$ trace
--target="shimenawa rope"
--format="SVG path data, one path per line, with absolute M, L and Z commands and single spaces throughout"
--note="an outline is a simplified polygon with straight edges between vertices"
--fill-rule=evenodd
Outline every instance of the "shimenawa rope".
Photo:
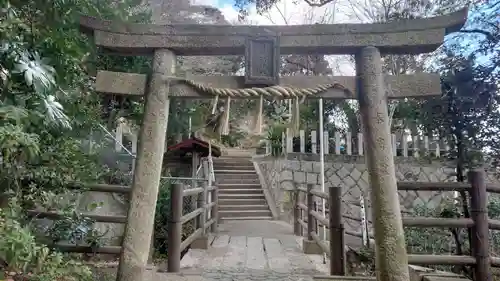
M 180 81 L 204 94 L 208 94 L 212 96 L 231 97 L 253 97 L 266 96 L 271 97 L 292 98 L 312 96 L 333 88 L 346 91 L 349 90 L 341 84 L 336 82 L 327 84 L 322 84 L 312 88 L 298 88 L 282 86 L 255 87 L 238 89 L 222 88 L 218 88 L 206 86 L 193 80 L 181 77 L 169 76 L 164 76 L 165 81 Z

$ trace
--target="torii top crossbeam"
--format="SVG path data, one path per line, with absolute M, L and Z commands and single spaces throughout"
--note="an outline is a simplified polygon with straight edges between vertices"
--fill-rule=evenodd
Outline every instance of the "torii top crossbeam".
M 280 54 L 353 54 L 357 49 L 367 46 L 377 47 L 381 53 L 394 54 L 415 54 L 431 52 L 442 44 L 444 35 L 459 30 L 465 22 L 467 14 L 467 8 L 448 15 L 431 18 L 404 20 L 400 20 L 388 23 L 366 24 L 326 24 L 283 26 L 210 25 L 203 24 L 173 25 L 136 24 L 107 21 L 89 17 L 82 17 L 80 24 L 83 31 L 94 35 L 96 45 L 110 51 L 125 54 L 152 54 L 155 49 L 163 48 L 172 50 L 178 55 L 188 56 L 201 55 L 209 56 L 214 55 L 244 55 L 246 36 L 275 35 L 279 36 Z
M 381 53 L 400 54 L 414 54 L 434 51 L 444 41 L 444 35 L 463 27 L 468 10 L 464 9 L 448 15 L 431 18 L 397 21 L 389 23 L 367 24 L 321 24 L 313 25 L 279 26 L 176 25 L 135 24 L 102 20 L 85 16 L 81 18 L 81 29 L 94 37 L 95 44 L 103 50 L 123 55 L 136 55 L 153 54 L 155 50 L 167 49 L 178 55 L 240 55 L 245 53 L 249 37 L 267 36 L 274 39 L 277 50 L 274 55 L 265 55 L 271 60 L 279 59 L 279 54 L 356 54 L 365 46 L 375 46 Z M 274 80 L 280 80 L 279 85 L 295 88 L 309 88 L 334 82 L 342 85 L 344 89 L 332 87 L 308 98 L 347 99 L 357 98 L 358 86 L 355 77 L 303 76 L 279 77 L 279 62 L 264 62 L 264 67 L 257 62 L 259 69 L 255 72 L 260 74 L 263 67 Z M 440 80 L 438 74 L 421 73 L 409 75 L 384 76 L 388 98 L 422 97 L 439 95 L 441 91 Z M 140 74 L 99 71 L 97 77 L 96 90 L 104 94 L 135 95 L 143 96 L 146 90 L 147 76 Z M 246 77 L 236 76 L 197 76 L 189 75 L 185 78 L 208 87 L 238 89 L 245 88 Z M 180 81 L 173 80 L 169 77 L 158 77 L 158 81 L 168 82 L 170 97 L 195 98 L 213 98 L 213 95 L 208 95 Z M 250 59 L 250 64 L 255 64 L 254 60 Z M 257 60 L 262 61 L 261 54 Z

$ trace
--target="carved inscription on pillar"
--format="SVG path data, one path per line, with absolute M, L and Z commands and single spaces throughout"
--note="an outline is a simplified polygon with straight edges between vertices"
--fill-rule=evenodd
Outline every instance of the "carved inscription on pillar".
M 250 37 L 246 39 L 245 50 L 245 84 L 252 85 L 275 85 L 279 84 L 279 64 L 280 60 L 279 43 L 279 36 L 259 36 L 257 37 Z

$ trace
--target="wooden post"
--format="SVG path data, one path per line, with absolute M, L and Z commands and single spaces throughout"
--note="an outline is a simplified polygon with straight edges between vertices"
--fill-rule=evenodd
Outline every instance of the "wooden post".
M 205 230 L 205 226 L 207 215 L 207 211 L 208 211 L 205 207 L 207 202 L 208 192 L 208 182 L 203 182 L 203 192 L 199 193 L 197 197 L 197 209 L 202 208 L 203 208 L 203 212 L 197 217 L 197 228 L 201 228 L 202 230 L 202 236 L 206 235 Z
M 203 171 L 204 177 L 207 181 L 207 188 L 212 186 L 211 185 L 209 167 L 208 160 L 206 159 L 205 158 L 202 162 Z M 211 190 L 207 195 L 207 204 L 213 202 L 213 193 Z M 211 209 L 209 210 L 207 210 L 207 214 L 206 219 L 207 221 L 211 219 L 212 219 L 212 213 Z
M 391 144 L 394 157 L 395 156 L 397 156 L 397 139 L 395 134 L 391 134 Z
M 169 233 L 168 234 L 168 261 L 167 268 L 168 272 L 180 272 L 180 266 L 181 252 L 180 248 L 182 240 L 182 224 L 181 220 L 183 208 L 183 184 L 173 184 L 171 191 L 171 219 L 168 226 Z
M 292 153 L 293 151 L 293 136 L 291 132 L 290 128 L 286 128 L 286 152 L 288 153 Z
M 336 155 L 340 155 L 341 153 L 341 137 L 340 132 L 335 131 L 337 132 L 334 133 L 335 139 L 335 153 Z
M 299 132 L 300 144 L 300 151 L 301 153 L 305 153 L 305 132 L 304 130 L 300 130 Z
M 346 149 L 347 151 L 346 150 L 347 155 L 352 155 L 352 134 L 349 130 L 346 134 Z
M 315 130 L 314 130 L 312 131 L 311 132 L 311 151 L 313 154 L 317 154 L 318 153 L 317 150 L 317 135 Z
M 428 136 L 424 136 L 423 140 L 424 144 L 424 153 L 428 154 L 429 155 L 430 155 L 429 142 L 429 138 Z
M 317 220 L 313 217 L 312 217 L 314 221 L 314 232 L 320 237 L 321 237 L 319 233 L 319 221 Z M 313 198 L 313 209 L 316 213 L 318 210 L 318 208 L 316 200 L 314 200 L 314 196 L 312 196 Z M 323 239 L 326 239 L 326 237 L 323 237 Z
M 123 135 L 123 123 L 118 118 L 118 123 L 115 132 L 115 150 L 116 152 L 120 152 L 122 151 Z
M 471 217 L 474 221 L 474 225 L 471 230 L 473 234 L 471 247 L 473 255 L 476 259 L 476 265 L 474 271 L 474 280 L 488 281 L 492 280 L 490 261 L 489 244 L 489 225 L 488 227 L 487 195 L 484 170 L 480 169 L 475 169 L 469 172 L 468 177 L 472 187 L 470 193 Z
M 440 139 L 437 135 L 434 139 L 435 145 L 435 155 L 438 159 L 439 158 L 441 153 L 440 146 L 439 141 L 440 143 Z
M 419 157 L 419 137 L 418 135 L 414 135 L 413 137 L 412 135 L 413 147 L 413 152 L 412 156 L 416 158 Z
M 324 131 L 323 134 L 323 141 L 324 153 L 322 154 L 329 154 L 329 133 L 328 131 Z
M 191 174 L 192 179 L 191 182 L 191 188 L 193 189 L 198 187 L 198 182 L 194 179 L 198 177 L 197 176 L 198 156 L 198 153 L 194 152 L 192 153 Z M 195 200 L 194 196 L 190 196 L 187 201 L 190 203 L 190 210 L 187 212 L 193 211 L 198 208 L 199 208 L 199 204 L 198 199 L 199 195 Z M 194 229 L 200 228 L 201 226 L 198 219 L 194 220 Z
M 136 162 L 137 150 L 137 135 L 133 135 L 131 138 L 131 146 L 132 144 L 131 151 L 132 155 L 133 154 L 132 163 L 132 167 L 131 169 L 133 174 L 135 171 Z
M 314 218 L 311 213 L 314 207 L 314 197 L 310 190 L 314 189 L 312 184 L 307 184 L 307 192 L 306 196 L 307 206 L 307 240 L 311 241 L 313 238 L 311 234 L 311 232 L 315 231 L 315 223 Z
M 330 275 L 345 276 L 346 273 L 345 268 L 344 237 L 344 227 L 342 221 L 341 198 L 341 194 L 340 187 L 330 187 L 329 192 L 329 225 L 330 257 Z
M 363 156 L 364 154 L 364 148 L 363 133 L 358 133 L 357 136 L 358 134 L 357 144 L 358 154 L 359 156 Z
M 402 141 L 402 147 L 403 153 L 402 151 L 403 157 L 408 157 L 408 141 L 409 135 L 407 133 L 403 133 L 402 139 L 401 143 Z
M 297 188 L 295 188 L 293 192 L 293 198 L 294 206 L 293 215 L 294 225 L 294 235 L 299 236 L 301 236 L 301 227 L 302 227 L 298 221 L 298 220 L 301 219 L 300 215 L 299 200 L 299 192 Z
M 313 238 L 311 233 L 316 232 L 315 227 L 316 221 L 311 212 L 313 211 L 314 205 L 314 195 L 310 192 L 313 188 L 314 184 L 308 184 L 307 187 L 306 202 L 307 200 L 307 233 L 306 238 L 308 239 L 303 239 L 302 242 L 303 252 L 306 254 L 322 254 L 323 252 L 322 250 Z
M 286 142 L 287 141 L 285 132 L 282 132 L 282 136 L 281 149 L 281 154 L 284 155 L 287 153 L 286 147 L 287 149 Z
M 212 208 L 211 213 L 212 218 L 216 221 L 211 225 L 211 232 L 216 233 L 218 232 L 219 217 L 218 212 L 219 202 L 218 197 L 218 187 L 216 182 L 214 188 L 213 192 L 212 199 L 215 204 Z
M 391 138 L 389 124 L 389 119 L 384 77 L 383 77 L 380 51 L 374 47 L 364 47 L 356 56 L 356 70 L 358 78 L 358 88 L 359 106 L 364 128 L 364 139 L 367 147 L 366 154 L 366 161 L 369 178 L 373 217 L 378 218 L 374 223 L 376 255 L 375 259 L 376 263 L 377 280 L 398 281 L 409 281 L 408 261 L 396 180 L 394 158 L 391 147 Z
M 154 228 L 154 220 L 165 145 L 165 135 L 167 128 L 169 103 L 168 94 L 169 88 L 167 83 L 165 83 L 164 76 L 172 75 L 175 70 L 176 56 L 171 50 L 159 49 L 154 52 L 152 71 L 145 99 L 144 115 L 139 136 L 139 142 L 135 171 L 133 176 L 127 222 L 124 233 L 123 249 L 120 255 L 120 262 L 116 281 L 133 281 L 142 280 L 146 269 L 151 240 Z

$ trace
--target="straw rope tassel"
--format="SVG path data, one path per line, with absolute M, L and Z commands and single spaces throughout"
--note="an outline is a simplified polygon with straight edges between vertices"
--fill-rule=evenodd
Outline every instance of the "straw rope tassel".
M 221 132 L 221 135 L 229 135 L 229 115 L 231 98 L 229 97 L 227 97 L 224 113 L 223 120 L 224 123 L 223 124 Z
M 217 108 L 219 97 L 217 94 L 214 99 L 212 108 L 211 113 L 212 115 L 215 114 Z

